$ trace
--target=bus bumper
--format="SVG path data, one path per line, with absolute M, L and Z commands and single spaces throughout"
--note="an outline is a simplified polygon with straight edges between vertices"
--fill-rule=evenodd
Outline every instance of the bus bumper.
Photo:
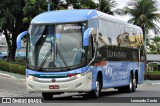
M 27 89 L 28 91 L 33 93 L 36 92 L 88 92 L 92 90 L 92 74 L 91 72 L 87 72 L 82 74 L 77 74 L 77 75 L 65 78 L 54 78 L 56 79 L 48 78 L 38 78 L 31 76 L 27 76 L 26 79 L 27 85 Z

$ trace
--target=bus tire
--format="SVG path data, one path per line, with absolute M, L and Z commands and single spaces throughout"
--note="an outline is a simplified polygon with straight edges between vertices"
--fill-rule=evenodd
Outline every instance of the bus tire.
M 133 76 L 133 81 L 132 92 L 135 92 L 137 87 L 137 80 L 135 76 Z
M 96 84 L 96 89 L 91 91 L 90 93 L 89 91 L 89 95 L 88 93 L 89 97 L 94 98 L 98 98 L 100 96 L 102 87 L 101 79 L 97 77 Z
M 46 100 L 52 100 L 53 96 L 53 93 L 42 93 L 43 98 Z
M 130 78 L 129 85 L 121 87 L 116 88 L 118 89 L 118 92 L 128 93 L 135 92 L 136 88 L 136 83 L 137 85 L 136 80 L 136 78 L 132 76 L 134 75 L 130 74 Z
M 132 74 L 130 74 L 130 79 L 129 84 L 130 85 L 126 86 L 126 90 L 129 94 L 130 93 L 134 91 L 135 91 L 136 86 L 135 88 L 133 81 L 134 78 Z
M 135 75 L 136 83 L 136 89 L 138 86 L 138 73 L 137 71 Z

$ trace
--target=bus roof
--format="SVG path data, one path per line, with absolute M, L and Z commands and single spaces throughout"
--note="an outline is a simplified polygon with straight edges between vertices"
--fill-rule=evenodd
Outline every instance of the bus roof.
M 51 11 L 42 13 L 38 15 L 34 18 L 33 19 L 31 22 L 31 24 L 34 23 L 38 24 L 39 23 L 44 23 L 48 24 L 53 23 L 61 23 L 74 22 L 78 22 L 87 20 L 95 16 L 97 16 L 97 12 L 96 10 L 84 9 L 81 9 L 77 10 L 63 10 Z
M 100 17 L 111 20 L 125 24 L 127 24 L 133 27 L 140 28 L 134 25 L 130 24 L 128 24 L 128 23 L 116 18 L 115 17 L 99 11 L 92 9 L 74 9 L 72 10 L 60 10 L 45 12 L 40 14 L 33 18 L 33 21 L 32 19 L 31 24 L 46 24 L 59 23 L 63 23 L 78 22 L 85 21 L 95 17 Z

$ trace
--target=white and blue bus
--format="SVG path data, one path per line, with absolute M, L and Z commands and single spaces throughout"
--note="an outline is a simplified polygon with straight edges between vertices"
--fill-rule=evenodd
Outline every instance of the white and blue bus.
M 27 64 L 26 74 L 27 90 L 30 92 L 38 92 L 42 93 L 43 98 L 47 100 L 52 99 L 53 95 L 66 92 L 83 92 L 87 93 L 92 97 L 99 97 L 102 89 L 113 88 L 118 89 L 118 91 L 130 92 L 134 92 L 139 84 L 143 83 L 144 79 L 145 63 L 145 55 L 143 41 L 143 34 L 141 28 L 137 26 L 133 25 L 127 23 L 117 19 L 114 17 L 96 10 L 84 9 L 78 10 L 61 10 L 45 12 L 38 15 L 34 18 L 32 20 L 28 31 L 25 31 L 20 34 L 17 39 L 17 48 L 21 50 L 21 38 L 27 34 L 27 56 L 26 54 Z

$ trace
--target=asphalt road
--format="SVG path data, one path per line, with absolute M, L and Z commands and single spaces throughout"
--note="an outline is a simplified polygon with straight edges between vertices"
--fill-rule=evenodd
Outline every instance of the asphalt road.
M 100 98 L 96 99 L 87 98 L 87 95 L 85 94 L 70 93 L 66 93 L 61 95 L 55 95 L 51 101 L 44 101 L 40 93 L 28 93 L 26 89 L 26 83 L 24 79 L 17 79 L 10 76 L 2 75 L 0 73 L 0 97 L 35 97 L 41 99 L 43 102 L 51 104 L 54 103 L 54 106 L 58 105 L 59 106 L 64 104 L 66 106 L 78 105 L 82 105 L 86 104 L 87 106 L 91 105 L 94 106 L 98 103 L 99 105 L 106 106 L 105 104 L 114 103 L 125 103 L 125 99 L 127 101 L 135 97 L 140 97 L 140 99 L 144 99 L 148 98 L 152 99 L 156 99 L 156 97 L 159 97 L 160 99 L 160 81 L 145 81 L 143 84 L 139 85 L 137 90 L 133 93 L 120 93 L 116 90 L 115 89 L 111 89 L 103 90 L 102 94 Z M 137 105 L 135 106 L 141 106 L 144 104 L 142 103 Z M 38 104 L 36 106 L 42 106 Z M 2 105 L 1 103 L 0 106 Z M 155 104 L 157 104 L 156 102 Z M 45 105 L 44 103 L 43 105 Z

